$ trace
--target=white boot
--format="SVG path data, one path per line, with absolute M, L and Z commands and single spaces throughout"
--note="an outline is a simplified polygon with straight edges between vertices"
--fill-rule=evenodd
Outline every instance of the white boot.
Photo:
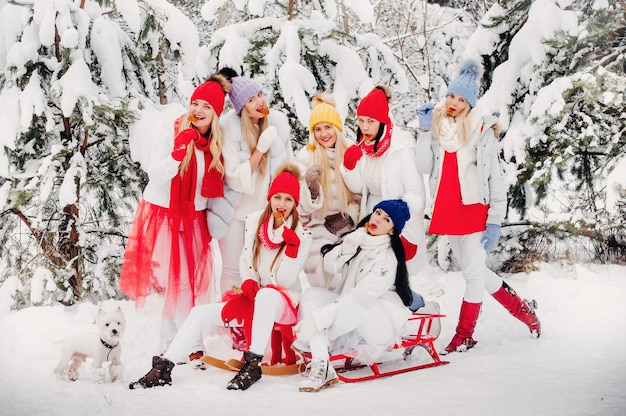
M 299 392 L 316 392 L 324 388 L 332 386 L 338 383 L 339 381 L 333 366 L 332 366 L 328 360 L 313 360 L 311 363 L 311 370 L 308 378 L 299 384 Z
M 427 301 L 424 306 L 416 311 L 417 313 L 428 314 L 440 314 L 440 307 L 438 303 L 434 301 Z M 422 335 L 431 335 L 436 339 L 440 335 L 441 327 L 440 318 L 433 318 L 431 326 L 430 331 L 427 331 L 428 322 L 427 321 L 424 329 L 426 332 Z

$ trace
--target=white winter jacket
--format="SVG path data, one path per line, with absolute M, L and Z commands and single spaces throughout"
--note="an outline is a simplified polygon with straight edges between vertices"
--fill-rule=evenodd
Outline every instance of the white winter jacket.
M 474 165 L 473 161 L 468 165 L 475 166 L 477 171 L 475 175 L 459 175 L 460 186 L 464 204 L 472 204 L 476 203 L 489 204 L 487 223 L 500 225 L 504 219 L 507 201 L 506 196 L 507 190 L 500 164 L 498 143 L 495 137 L 492 127 L 498 119 L 493 116 L 485 116 L 477 118 L 476 129 L 481 129 L 480 138 L 473 149 L 469 149 L 476 158 Z M 429 175 L 430 196 L 435 199 L 440 181 L 444 152 L 440 145 L 430 132 L 420 132 L 415 150 L 417 169 L 420 173 Z M 457 159 L 460 165 L 464 163 L 462 159 L 464 153 L 461 148 L 457 153 Z M 478 183 L 470 183 L 467 179 L 473 177 L 477 178 Z M 472 112 L 479 111 L 475 107 Z
M 261 245 L 259 263 L 255 272 L 252 259 L 258 224 L 263 210 L 250 213 L 245 220 L 244 247 L 240 257 L 240 273 L 243 280 L 254 279 L 262 287 L 270 284 L 282 286 L 288 290 L 294 306 L 298 305 L 301 295 L 301 288 L 299 275 L 310 250 L 311 238 L 310 232 L 303 227 L 301 223 L 296 227 L 296 232 L 300 240 L 300 244 L 296 258 L 287 257 L 283 249 L 272 269 L 271 265 L 280 249 L 271 250 Z M 271 230 L 274 217 L 270 216 L 270 238 L 275 243 L 283 242 L 282 233 L 285 226 L 291 227 L 291 217 L 282 225 L 275 230 Z
M 360 251 L 356 255 L 354 250 L 345 250 L 342 244 L 336 246 L 323 257 L 323 267 L 326 272 L 335 276 L 338 281 L 333 283 L 339 296 L 334 303 L 321 308 L 313 312 L 312 316 L 318 328 L 327 328 L 334 320 L 339 310 L 337 306 L 343 297 L 349 297 L 360 306 L 367 309 L 372 308 L 375 302 L 380 302 L 389 312 L 395 332 L 399 332 L 406 322 L 411 312 L 403 303 L 400 297 L 395 291 L 395 280 L 397 264 L 397 260 L 391 247 L 389 235 L 375 236 L 368 235 L 363 228 L 358 228 L 354 233 L 364 233 Z
M 421 246 L 425 238 L 424 225 L 425 191 L 422 176 L 418 174 L 415 165 L 415 155 L 413 140 L 407 132 L 403 131 L 398 127 L 394 127 L 389 149 L 379 157 L 383 162 L 381 181 L 382 200 L 402 198 L 408 205 L 410 210 L 410 218 L 405 225 L 402 236 L 412 243 Z M 362 194 L 360 214 L 360 220 L 372 212 L 367 203 L 371 191 L 367 187 L 364 179 L 372 175 L 368 168 L 368 161 L 371 157 L 364 155 L 353 170 L 349 171 L 342 165 L 341 170 L 345 183 L 351 191 Z
M 267 201 L 267 193 L 271 180 L 275 175 L 277 169 L 282 163 L 293 161 L 293 151 L 290 139 L 290 129 L 286 115 L 278 111 L 271 110 L 269 117 L 270 124 L 276 127 L 279 136 L 270 147 L 269 153 L 270 157 L 268 170 L 264 175 L 260 175 L 258 170 L 252 173 L 249 160 L 251 153 L 241 131 L 241 118 L 233 110 L 221 117 L 220 121 L 225 131 L 225 137 L 222 153 L 224 161 L 226 184 L 233 190 L 242 194 L 241 199 L 235 209 L 234 218 L 243 221 L 247 214 L 264 208 Z
M 146 202 L 165 208 L 169 208 L 170 201 L 171 181 L 178 173 L 180 162 L 172 158 L 171 154 L 174 144 L 174 137 L 168 136 L 170 140 L 166 142 L 158 143 L 162 146 L 156 146 L 151 149 L 151 161 L 147 170 L 149 181 L 144 190 L 143 197 Z M 197 165 L 197 175 L 196 184 L 201 184 L 205 169 L 204 156 L 203 152 L 195 148 L 195 154 Z M 201 186 L 197 185 L 195 190 L 194 205 L 196 211 L 201 211 L 205 209 L 207 204 L 208 199 L 201 195 Z

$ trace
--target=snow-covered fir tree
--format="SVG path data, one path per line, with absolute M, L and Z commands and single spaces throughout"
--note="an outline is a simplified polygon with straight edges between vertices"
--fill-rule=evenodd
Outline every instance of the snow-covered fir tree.
M 511 221 L 522 220 L 530 226 L 513 230 L 523 244 L 509 244 L 508 255 L 513 263 L 518 259 L 549 254 L 606 260 L 610 238 L 624 238 L 624 216 L 615 221 L 619 199 L 607 207 L 607 190 L 612 198 L 618 190 L 607 188 L 607 179 L 616 165 L 623 162 L 623 150 L 626 143 L 626 81 L 625 70 L 626 32 L 624 3 L 618 0 L 572 1 L 540 0 L 535 1 L 513 0 L 495 4 L 483 20 L 483 25 L 468 42 L 467 56 L 482 57 L 487 67 L 493 69 L 493 76 L 484 97 L 479 103 L 492 112 L 500 114 L 500 121 L 506 133 L 502 142 L 511 188 L 509 194 Z
M 253 77 L 267 87 L 273 105 L 282 107 L 289 116 L 295 135 L 294 141 L 296 148 L 306 142 L 308 135 L 306 129 L 310 112 L 310 98 L 320 91 L 331 91 L 336 99 L 338 111 L 346 119 L 359 101 L 376 83 L 392 85 L 395 91 L 404 92 L 408 91 L 408 79 L 390 47 L 373 31 L 374 11 L 369 0 L 353 1 L 318 0 L 314 1 L 280 0 L 276 1 L 258 0 L 237 1 L 221 0 L 208 0 L 202 9 L 202 16 L 210 22 L 226 15 L 225 23 L 212 34 L 210 43 L 201 48 L 200 57 L 205 66 L 205 76 L 219 68 L 229 66 L 244 75 Z M 354 121 L 348 118 L 346 123 L 350 124 Z
M 154 101 L 152 81 L 142 64 L 132 40 L 110 14 L 110 1 L 32 0 L 6 3 L 0 10 L 1 29 L 0 56 L 0 123 L 3 127 L 0 133 L 0 246 L 3 272 L 0 283 L 12 287 L 17 306 L 58 301 L 68 304 L 80 299 L 98 299 L 116 296 L 117 278 L 126 229 L 145 180 L 137 164 L 132 161 L 128 149 L 128 127 L 136 118 L 136 112 L 145 96 Z

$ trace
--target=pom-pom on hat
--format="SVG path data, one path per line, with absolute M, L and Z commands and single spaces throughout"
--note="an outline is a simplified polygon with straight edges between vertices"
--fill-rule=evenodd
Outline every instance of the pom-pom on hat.
M 330 93 L 324 92 L 316 95 L 312 101 L 313 108 L 309 120 L 309 128 L 312 133 L 314 128 L 317 124 L 324 123 L 328 123 L 333 125 L 343 132 L 343 126 L 341 118 L 335 107 L 335 103 L 334 99 Z
M 460 74 L 450 85 L 446 93 L 446 97 L 451 94 L 459 95 L 466 99 L 472 108 L 475 107 L 479 93 L 479 89 L 478 80 L 481 78 L 483 69 L 479 63 L 473 60 L 465 60 L 461 67 Z
M 384 124 L 388 124 L 390 122 L 389 113 L 389 103 L 391 96 L 390 92 L 385 86 L 377 86 L 361 100 L 357 108 L 357 116 L 362 116 L 374 118 Z
M 375 205 L 373 210 L 380 209 L 384 211 L 391 219 L 393 221 L 394 229 L 396 230 L 397 234 L 401 233 L 405 225 L 406 221 L 408 221 L 410 217 L 410 213 L 409 208 L 406 202 L 400 199 L 395 199 L 391 200 L 384 200 Z
M 195 100 L 200 99 L 208 102 L 213 108 L 218 116 L 219 117 L 223 111 L 225 100 L 225 94 L 230 90 L 230 84 L 226 78 L 220 75 L 213 75 L 208 81 L 202 84 L 195 89 L 190 99 L 190 104 Z
M 295 164 L 287 163 L 280 166 L 277 170 L 277 175 L 272 182 L 267 197 L 268 202 L 273 195 L 280 192 L 290 194 L 296 202 L 296 206 L 299 202 L 300 190 L 300 179 L 301 173 L 299 168 Z
M 239 76 L 231 78 L 231 86 L 229 94 L 229 98 L 237 114 L 241 114 L 242 109 L 246 102 L 254 95 L 263 90 L 260 85 L 251 79 L 246 78 Z

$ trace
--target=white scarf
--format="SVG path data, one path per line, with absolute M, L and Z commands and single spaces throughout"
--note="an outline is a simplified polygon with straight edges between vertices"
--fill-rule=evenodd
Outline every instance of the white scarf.
M 372 251 L 384 245 L 390 246 L 390 236 L 387 234 L 376 236 L 371 236 L 368 234 L 364 236 L 360 245 L 361 250 L 351 261 L 346 271 L 346 277 L 343 283 L 337 291 L 343 294 L 347 293 L 355 287 L 359 279 L 358 273 L 361 268 L 361 264 L 364 258 Z M 355 230 L 355 232 L 365 232 L 363 228 Z
M 459 138 L 457 132 L 457 123 L 450 117 L 445 116 L 440 123 L 439 142 L 446 152 L 453 153 L 457 151 L 462 147 L 463 143 Z

